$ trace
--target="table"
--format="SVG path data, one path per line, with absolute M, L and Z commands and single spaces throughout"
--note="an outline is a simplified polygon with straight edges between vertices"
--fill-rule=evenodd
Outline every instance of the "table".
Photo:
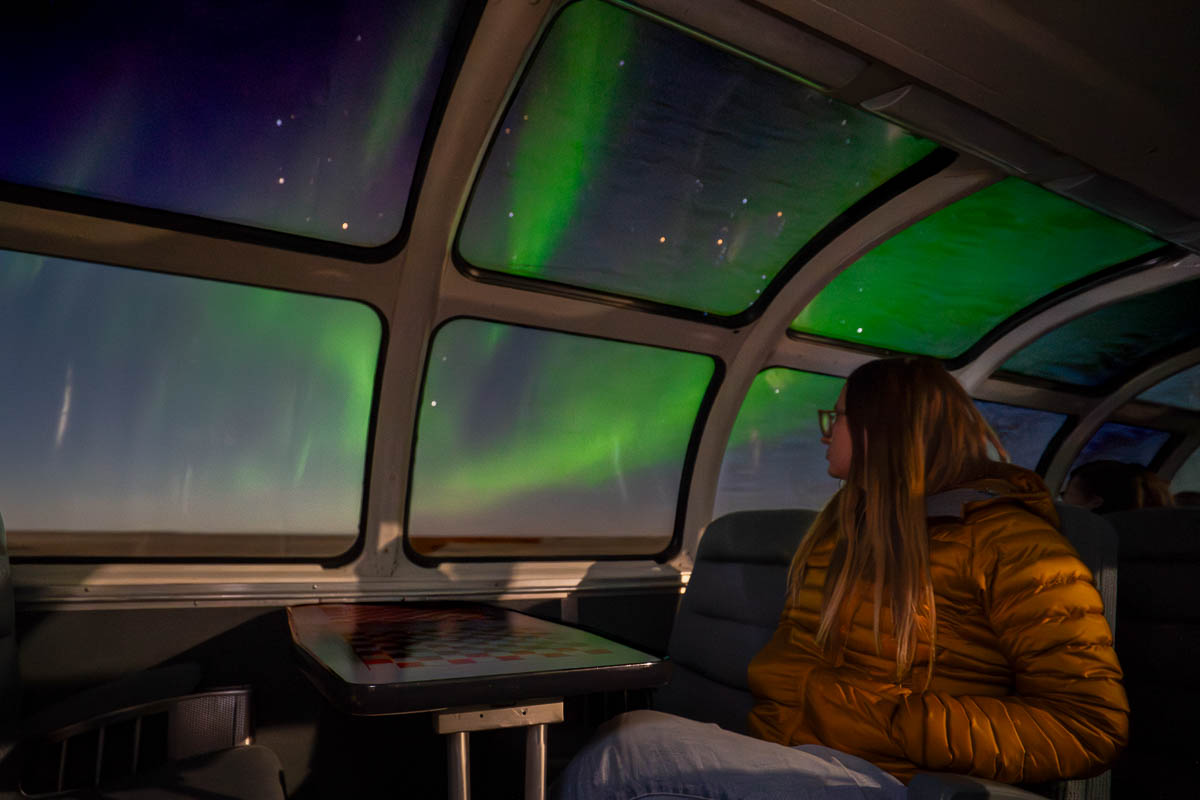
M 562 721 L 562 696 L 657 686 L 666 682 L 671 664 L 651 655 L 573 627 L 490 606 L 440 603 L 395 605 L 321 604 L 288 608 L 289 626 L 306 674 L 330 701 L 351 714 L 372 715 L 434 712 L 437 732 L 448 735 L 450 794 L 456 800 L 469 799 L 469 731 L 528 725 L 526 745 L 526 799 L 541 800 L 545 792 L 545 730 L 548 723 Z

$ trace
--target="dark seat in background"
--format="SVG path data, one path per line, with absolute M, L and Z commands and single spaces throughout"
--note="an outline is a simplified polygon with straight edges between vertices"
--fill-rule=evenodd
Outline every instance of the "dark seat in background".
M 52 795 L 57 798 L 119 797 L 125 800 L 179 800 L 201 798 L 235 800 L 284 800 L 279 759 L 267 748 L 249 745 L 249 689 L 245 687 L 197 692 L 202 671 L 194 664 L 176 664 L 143 672 L 82 692 L 26 718 L 18 719 L 20 691 L 12 579 L 3 522 L 0 518 L 0 794 L 20 788 L 23 796 Z
M 654 708 L 745 733 L 747 716 L 753 704 L 745 675 L 749 662 L 770 638 L 781 615 L 790 560 L 816 513 L 807 509 L 734 512 L 710 523 L 700 541 L 688 587 L 682 599 L 667 650 L 674 663 L 671 682 L 656 693 Z M 1059 507 L 1065 532 L 1095 575 L 1111 626 L 1116 602 L 1116 535 L 1105 520 L 1079 508 Z M 925 800 L 965 800 L 969 798 L 1035 798 L 1039 796 L 996 782 L 930 773 L 919 775 L 910 786 L 909 797 Z M 1051 796 L 1084 800 L 1103 800 L 1109 796 L 1109 777 L 1107 773 L 1092 779 L 1060 782 L 1049 789 Z
M 1200 508 L 1150 508 L 1106 515 L 1119 534 L 1120 593 L 1118 650 L 1132 710 L 1130 746 L 1115 773 L 1116 796 L 1163 797 L 1193 797 L 1197 792 L 1196 776 L 1200 774 L 1200 737 L 1195 733 L 1200 711 L 1200 591 Z

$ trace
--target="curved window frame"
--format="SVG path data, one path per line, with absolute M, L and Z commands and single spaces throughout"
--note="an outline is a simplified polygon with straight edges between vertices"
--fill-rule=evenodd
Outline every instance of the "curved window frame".
M 419 412 L 426 403 L 425 395 L 430 363 L 433 357 L 433 343 L 442 329 L 451 323 L 464 320 L 502 325 L 552 334 L 695 355 L 710 359 L 713 366 L 713 373 L 701 398 L 681 463 L 680 479 L 671 537 L 663 549 L 655 553 L 586 553 L 554 554 L 505 553 L 437 557 L 417 550 L 410 541 L 410 522 L 420 419 L 419 413 L 414 416 L 408 461 L 409 467 L 404 493 L 402 545 L 406 558 L 423 567 L 435 567 L 445 563 L 577 562 L 584 561 L 626 561 L 639 560 L 665 563 L 678 555 L 682 547 L 684 526 L 699 445 L 717 393 L 724 381 L 727 366 L 719 356 L 707 352 L 666 347 L 610 337 L 576 333 L 538 325 L 530 325 L 472 315 L 456 315 L 440 320 L 431 332 L 420 379 L 420 390 L 416 407 Z

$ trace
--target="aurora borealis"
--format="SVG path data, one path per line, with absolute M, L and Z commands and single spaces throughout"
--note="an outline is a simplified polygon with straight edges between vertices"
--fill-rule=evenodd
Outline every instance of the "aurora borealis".
M 600 537 L 609 536 L 642 537 L 661 549 L 671 537 L 686 449 L 715 366 L 711 357 L 469 319 L 456 319 L 440 328 L 432 345 L 419 416 L 409 508 L 409 537 L 419 551 L 424 540 L 446 537 Z
M 5 442 L 5 458 L 0 463 L 0 512 L 13 530 L 358 533 L 367 440 L 382 326 L 374 310 L 354 302 L 0 251 L 0 370 L 8 389 L 0 394 L 0 441 Z
M 722 463 L 713 516 L 741 510 L 771 508 L 820 508 L 839 486 L 839 481 L 828 475 L 825 451 L 817 424 L 817 410 L 834 408 L 845 379 L 784 368 L 771 368 L 759 373 L 751 385 L 734 424 Z
M 7 101 L 0 128 L 0 179 L 358 245 L 378 245 L 393 239 L 401 226 L 418 155 L 464 0 L 362 0 L 300 5 L 274 0 L 247 4 L 135 2 L 113 4 L 35 3 L 9 8 L 0 37 L 0 86 Z
M 1051 291 L 1104 268 L 1162 247 L 1160 240 L 1012 176 L 956 202 L 894 235 L 838 274 L 791 324 L 793 330 L 899 351 L 945 358 L 957 357 L 999 323 Z
M 798 81 L 630 11 L 595 0 L 581 0 L 564 8 L 543 40 L 497 133 L 466 211 L 458 243 L 460 254 L 474 266 L 726 315 L 744 311 L 813 235 L 867 193 L 932 151 L 936 146 L 880 119 L 834 101 Z

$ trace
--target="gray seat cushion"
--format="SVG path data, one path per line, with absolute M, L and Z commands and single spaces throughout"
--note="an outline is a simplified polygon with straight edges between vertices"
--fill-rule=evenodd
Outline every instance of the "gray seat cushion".
M 246 746 L 233 748 L 170 763 L 158 770 L 139 777 L 135 784 L 119 789 L 107 790 L 92 796 L 120 800 L 178 800 L 202 798 L 225 798 L 241 800 L 284 800 L 282 768 L 278 759 L 271 750 L 260 746 Z
M 712 522 L 702 535 L 688 589 L 681 602 L 668 647 L 674 666 L 671 682 L 656 694 L 654 708 L 722 726 L 736 732 L 745 732 L 747 716 L 754 702 L 747 685 L 747 668 L 752 657 L 770 640 L 783 607 L 788 570 L 793 555 L 816 514 L 810 510 L 737 511 Z

